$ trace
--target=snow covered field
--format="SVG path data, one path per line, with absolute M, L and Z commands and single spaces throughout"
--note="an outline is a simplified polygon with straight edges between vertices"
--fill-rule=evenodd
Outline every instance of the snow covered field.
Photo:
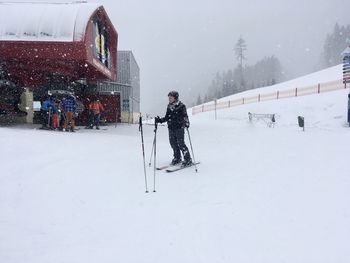
M 0 157 L 1 163 L 0 186 L 0 263 L 49 263 L 106 262 L 198 263 L 202 262 L 269 263 L 273 262 L 297 263 L 350 263 L 350 176 L 349 167 L 350 145 L 350 129 L 346 127 L 347 89 L 323 94 L 254 104 L 218 111 L 218 121 L 214 120 L 213 111 L 191 117 L 191 134 L 197 160 L 201 161 L 198 175 L 191 168 L 172 174 L 157 172 L 157 193 L 145 194 L 140 138 L 137 126 L 122 125 L 103 131 L 82 130 L 74 134 L 39 131 L 26 128 L 0 128 Z M 159 127 L 158 148 L 158 164 L 165 164 L 172 158 L 165 127 Z M 264 122 L 248 123 L 248 112 L 277 114 L 276 128 L 267 128 Z M 149 158 L 153 137 L 153 127 L 145 126 L 147 163 Z M 307 132 L 302 132 L 297 123 L 297 115 L 305 116 Z M 148 169 L 149 186 L 153 183 L 152 169 Z

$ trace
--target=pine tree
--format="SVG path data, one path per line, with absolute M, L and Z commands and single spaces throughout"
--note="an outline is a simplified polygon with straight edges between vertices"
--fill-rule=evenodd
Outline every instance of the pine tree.
M 202 103 L 201 95 L 199 94 L 197 98 L 196 106 L 197 105 L 201 105 Z
M 243 61 L 246 60 L 245 51 L 247 50 L 247 46 L 245 40 L 244 40 L 241 35 L 237 42 L 234 49 L 236 58 L 238 60 L 240 68 L 243 69 Z
M 341 53 L 350 43 L 350 25 L 345 26 L 341 26 L 340 27 L 338 23 L 336 23 L 333 29 L 332 33 L 327 35 L 326 38 L 323 49 L 322 60 L 322 68 L 324 67 L 328 67 L 336 65 L 341 63 L 342 58 L 341 57 Z
M 241 35 L 237 42 L 234 49 L 236 58 L 238 61 L 238 73 L 239 71 L 238 81 L 239 91 L 241 91 L 245 90 L 246 83 L 245 83 L 243 71 L 243 61 L 247 59 L 245 55 L 245 51 L 247 50 L 247 46 L 245 41 Z

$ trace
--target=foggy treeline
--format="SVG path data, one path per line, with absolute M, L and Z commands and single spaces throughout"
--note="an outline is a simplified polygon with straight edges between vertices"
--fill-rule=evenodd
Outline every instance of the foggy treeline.
M 342 59 L 341 55 L 340 55 L 345 48 L 350 45 L 350 25 L 345 26 L 341 26 L 337 23 L 334 27 L 334 28 L 332 33 L 327 35 L 323 48 L 323 51 L 321 59 L 321 68 L 325 68 L 337 65 L 341 63 L 342 63 Z
M 265 57 L 252 66 L 246 65 L 242 67 L 239 65 L 233 70 L 228 70 L 221 73 L 219 71 L 212 81 L 204 98 L 199 95 L 196 102 L 197 105 L 206 102 L 250 89 L 254 89 L 260 87 L 269 86 L 285 80 L 284 74 L 279 59 L 274 56 L 268 56 L 270 57 Z
M 270 86 L 286 80 L 289 78 L 285 73 L 283 66 L 278 58 L 273 55 L 266 56 L 252 65 L 245 63 L 249 49 L 247 44 L 242 36 L 238 40 L 233 50 L 234 52 L 236 67 L 222 72 L 217 72 L 210 84 L 207 91 L 204 95 L 200 93 L 193 104 L 197 105 L 217 99 L 244 91 L 261 87 Z M 335 24 L 333 32 L 327 35 L 324 43 L 320 61 L 315 63 L 315 68 L 319 70 L 340 64 L 342 61 L 341 53 L 350 43 L 350 25 L 342 26 Z

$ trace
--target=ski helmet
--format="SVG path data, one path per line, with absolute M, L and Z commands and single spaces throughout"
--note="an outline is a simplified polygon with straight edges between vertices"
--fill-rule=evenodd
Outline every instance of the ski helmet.
M 175 98 L 175 100 L 178 100 L 179 96 L 179 93 L 176 91 L 172 91 L 168 93 L 168 98 L 170 96 Z

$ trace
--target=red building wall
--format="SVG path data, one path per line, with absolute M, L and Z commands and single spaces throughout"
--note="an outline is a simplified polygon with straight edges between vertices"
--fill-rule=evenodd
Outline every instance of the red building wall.
M 20 86 L 27 87 L 34 89 L 38 86 L 44 84 L 49 74 L 57 74 L 65 76 L 70 81 L 72 81 L 83 78 L 90 82 L 95 82 L 98 80 L 108 80 L 115 81 L 116 77 L 117 45 L 118 35 L 104 9 L 101 7 L 94 12 L 86 27 L 84 41 L 60 42 L 51 42 L 47 41 L 43 42 L 29 41 L 0 41 L 0 58 L 4 65 L 4 69 L 8 74 L 8 78 Z M 106 31 L 110 37 L 109 42 L 111 58 L 112 63 L 110 68 L 105 67 L 95 56 L 93 52 L 94 45 L 93 32 L 93 25 L 92 21 L 97 18 L 102 23 Z

